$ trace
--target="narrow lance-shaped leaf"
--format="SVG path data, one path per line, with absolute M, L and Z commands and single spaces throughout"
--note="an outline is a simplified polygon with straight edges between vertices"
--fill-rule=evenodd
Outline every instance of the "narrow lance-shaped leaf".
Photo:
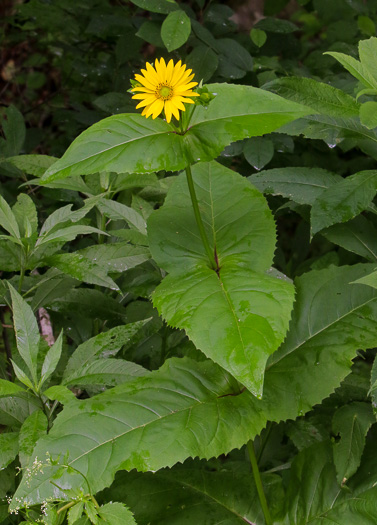
M 12 236 L 16 239 L 20 239 L 20 233 L 18 225 L 15 217 L 10 207 L 3 197 L 0 194 L 0 226 L 4 228 Z
M 9 284 L 12 301 L 12 307 L 14 324 L 18 351 L 20 355 L 26 364 L 31 374 L 31 376 L 35 385 L 37 382 L 37 359 L 39 348 L 40 335 L 36 319 L 31 308 L 15 289 Z
M 208 108 L 196 107 L 188 131 L 184 134 L 177 133 L 173 125 L 160 119 L 152 120 L 136 114 L 115 115 L 101 121 L 82 133 L 71 145 L 63 157 L 48 170 L 41 180 L 46 182 L 71 175 L 89 174 L 103 171 L 141 173 L 148 173 L 160 170 L 177 171 L 194 162 L 211 160 L 217 157 L 226 146 L 232 142 L 253 136 L 258 136 L 268 133 L 293 120 L 315 112 L 305 107 L 283 99 L 271 93 L 248 86 L 221 84 L 213 84 L 207 86 L 216 96 Z
M 335 435 L 340 435 L 340 440 L 333 446 L 334 461 L 336 469 L 338 483 L 343 484 L 355 473 L 360 464 L 362 454 L 364 450 L 366 435 L 370 427 L 375 421 L 372 407 L 370 403 L 353 402 L 338 409 L 333 416 L 332 427 Z
M 58 364 L 62 351 L 63 333 L 61 332 L 55 342 L 48 351 L 46 355 L 42 366 L 40 382 L 39 383 L 39 389 L 46 382 L 55 370 Z
M 10 381 L 4 380 L 5 379 L 0 379 L 0 397 L 4 397 L 11 396 L 18 393 L 19 392 L 24 392 L 24 389 L 18 385 Z

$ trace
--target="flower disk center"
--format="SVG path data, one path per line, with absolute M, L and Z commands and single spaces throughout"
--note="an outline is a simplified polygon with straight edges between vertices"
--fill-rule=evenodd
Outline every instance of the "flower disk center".
M 158 97 L 162 99 L 163 100 L 167 100 L 171 99 L 173 95 L 173 91 L 169 86 L 163 85 L 162 86 L 160 85 L 157 90 L 158 92 Z

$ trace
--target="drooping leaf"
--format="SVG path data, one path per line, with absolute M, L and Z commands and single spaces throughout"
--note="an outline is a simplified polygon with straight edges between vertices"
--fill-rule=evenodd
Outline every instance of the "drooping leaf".
M 37 359 L 39 348 L 40 335 L 36 319 L 31 308 L 15 289 L 9 284 L 12 301 L 13 318 L 17 345 L 18 352 L 27 366 L 31 374 L 31 376 L 35 384 L 37 383 Z
M 37 241 L 35 250 L 48 243 L 67 242 L 75 239 L 78 235 L 82 235 L 96 233 L 104 235 L 108 235 L 109 234 L 97 228 L 91 226 L 81 225 L 73 225 L 60 229 L 56 230 L 41 237 Z
M 0 379 L 0 397 L 12 396 L 18 392 L 24 392 L 24 389 L 20 386 L 10 381 L 4 380 L 5 379 Z
M 80 253 L 73 253 L 55 254 L 45 259 L 44 262 L 53 268 L 57 268 L 66 274 L 80 281 L 101 286 L 115 290 L 119 290 L 119 288 L 112 278 L 107 275 L 109 270 L 98 264 L 94 261 Z
M 355 99 L 341 90 L 329 85 L 310 78 L 296 77 L 282 77 L 267 84 L 263 87 L 285 98 L 307 106 L 325 115 L 335 117 L 346 118 L 357 117 L 359 113 L 360 105 Z
M 67 276 L 63 273 L 55 269 L 50 269 L 43 275 L 43 279 L 36 289 L 35 294 L 31 302 L 31 306 L 34 312 L 40 307 L 51 303 L 53 300 L 63 296 L 67 293 L 74 287 L 80 284 L 77 280 Z
M 288 325 L 293 299 L 293 288 L 289 283 L 262 273 L 270 268 L 275 240 L 275 228 L 265 200 L 245 179 L 216 163 L 195 165 L 193 172 L 203 219 L 208 235 L 211 249 L 217 254 L 218 270 L 210 269 L 195 220 L 185 176 L 181 175 L 170 189 L 164 206 L 152 214 L 148 222 L 148 233 L 152 255 L 159 265 L 170 273 L 153 293 L 153 303 L 169 324 L 184 329 L 189 337 L 200 350 L 231 373 L 256 395 L 261 395 L 265 363 L 269 355 L 276 350 L 284 338 Z
M 63 207 L 56 209 L 45 221 L 41 228 L 40 233 L 40 238 L 48 234 L 51 230 L 54 231 L 56 230 L 58 225 L 61 225 L 65 223 L 73 222 L 73 223 L 78 221 L 85 217 L 89 212 L 97 203 L 101 199 L 100 195 L 94 197 L 86 199 L 83 206 L 77 210 L 72 211 L 72 204 L 67 205 Z
M 171 469 L 164 469 L 154 473 L 120 473 L 111 488 L 105 492 L 106 496 L 126 503 L 134 513 L 138 524 L 142 525 L 152 522 L 169 525 L 176 525 L 191 522 L 199 523 L 203 525 L 219 525 L 223 523 L 230 525 L 241 525 L 264 522 L 251 472 L 245 469 L 244 464 L 236 463 L 231 471 L 230 467 L 215 471 L 209 469 L 204 462 L 187 460 L 184 465 L 177 465 Z M 283 495 L 281 484 L 281 478 L 275 474 L 262 474 L 263 485 L 270 507 L 276 506 Z M 140 497 L 141 493 L 149 501 L 147 506 Z M 159 489 L 164 486 L 163 492 Z
M 22 468 L 26 468 L 27 467 L 35 445 L 39 438 L 46 434 L 48 423 L 46 416 L 42 410 L 36 410 L 25 420 L 21 427 L 19 435 L 19 457 Z
M 338 484 L 344 484 L 356 471 L 360 464 L 362 454 L 364 450 L 367 431 L 375 421 L 371 403 L 353 402 L 338 409 L 333 416 L 332 428 L 335 435 L 340 435 L 340 440 L 333 446 L 334 461 L 336 472 L 336 476 Z
M 324 190 L 335 184 L 343 180 L 341 176 L 320 168 L 291 167 L 287 168 L 276 168 L 268 170 L 264 170 L 248 177 L 249 181 L 265 194 L 280 195 L 300 204 L 307 204 L 312 205 L 318 196 L 322 194 Z
M 330 241 L 344 248 L 365 258 L 369 261 L 373 262 L 377 262 L 377 231 L 372 222 L 362 215 L 359 215 L 347 223 L 334 225 L 321 231 L 321 234 Z
M 99 202 L 98 207 L 105 215 L 114 220 L 125 220 L 130 227 L 138 231 L 143 234 L 147 233 L 146 232 L 146 226 L 145 221 L 141 215 L 133 209 L 119 202 L 114 201 L 112 200 L 104 199 Z
M 123 325 L 117 326 L 107 331 L 101 333 L 78 346 L 68 361 L 64 374 L 64 382 L 69 382 L 70 378 L 98 358 L 114 357 L 122 347 L 132 345 L 137 335 L 142 328 L 149 320 L 149 319 Z
M 128 243 L 121 242 L 117 243 L 108 243 L 100 245 L 94 245 L 83 249 L 76 252 L 92 260 L 101 267 L 107 269 L 107 272 L 123 272 L 141 264 L 150 258 L 150 252 L 148 248 L 141 246 L 134 246 Z M 131 231 L 135 234 L 135 230 L 122 230 L 125 231 Z M 111 231 L 111 235 L 113 235 L 115 231 Z
M 106 358 L 108 359 L 101 359 L 93 360 L 88 364 L 79 369 L 74 371 L 68 376 L 64 380 L 63 384 L 67 386 L 85 387 L 89 385 L 108 386 L 115 386 L 118 384 L 124 383 L 140 376 L 146 375 L 148 371 L 139 365 L 131 362 L 120 359 Z
M 171 12 L 170 12 L 162 24 L 161 29 L 161 37 L 168 52 L 170 52 L 182 46 L 186 42 L 190 35 L 191 27 L 190 19 L 183 10 L 176 10 Z
M 92 319 L 96 318 L 103 319 L 115 319 L 123 321 L 126 314 L 124 306 L 120 304 L 117 300 L 95 289 L 80 289 L 71 289 L 67 294 L 51 300 L 46 306 L 51 306 L 53 309 L 66 315 L 80 314 Z
M 10 207 L 3 197 L 0 194 L 0 226 L 6 230 L 10 235 L 16 239 L 20 239 L 20 233 L 18 225 L 15 217 Z
M 62 158 L 47 171 L 41 181 L 47 182 L 72 175 L 92 174 L 100 171 L 149 173 L 164 169 L 170 171 L 180 170 L 192 162 L 211 160 L 217 157 L 224 147 L 234 141 L 271 132 L 286 123 L 314 112 L 309 109 L 281 98 L 271 93 L 248 86 L 221 84 L 207 85 L 210 92 L 216 93 L 216 97 L 207 108 L 197 107 L 190 123 L 190 129 L 183 135 L 177 134 L 173 126 L 159 119 L 153 120 L 137 115 L 129 114 L 112 116 L 92 126 L 75 140 Z
M 7 158 L 7 161 L 25 173 L 36 176 L 37 177 L 41 177 L 48 168 L 58 159 L 54 157 L 46 155 L 40 155 L 33 154 L 29 155 L 20 155 L 13 157 Z
M 0 469 L 2 470 L 6 468 L 15 458 L 18 452 L 19 447 L 18 444 L 18 432 L 11 432 L 7 433 L 0 433 Z
M 311 212 L 311 227 L 313 235 L 319 231 L 336 223 L 342 222 L 346 222 L 365 210 L 371 202 L 377 191 L 377 172 L 374 170 L 369 170 L 356 173 L 324 191 L 317 198 L 313 204 Z

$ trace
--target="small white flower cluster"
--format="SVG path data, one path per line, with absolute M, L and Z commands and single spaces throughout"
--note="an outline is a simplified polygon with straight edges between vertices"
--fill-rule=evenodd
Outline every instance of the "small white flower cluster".
M 38 460 L 38 457 L 36 456 L 31 466 L 26 467 L 25 471 L 25 477 L 26 485 L 30 488 L 31 478 L 39 473 L 43 474 L 43 467 L 47 464 L 43 464 L 43 462 Z

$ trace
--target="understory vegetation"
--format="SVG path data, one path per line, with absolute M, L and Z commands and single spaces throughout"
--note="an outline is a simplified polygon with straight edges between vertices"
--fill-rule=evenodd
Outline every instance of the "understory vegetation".
M 3 3 L 1 86 L 0 187 L 0 289 L 2 336 L 0 351 L 0 525 L 181 525 L 192 522 L 201 525 L 375 525 L 377 521 L 377 365 L 375 361 L 377 342 L 377 37 L 377 0 L 267 0 L 263 2 L 200 0 L 34 0 Z

